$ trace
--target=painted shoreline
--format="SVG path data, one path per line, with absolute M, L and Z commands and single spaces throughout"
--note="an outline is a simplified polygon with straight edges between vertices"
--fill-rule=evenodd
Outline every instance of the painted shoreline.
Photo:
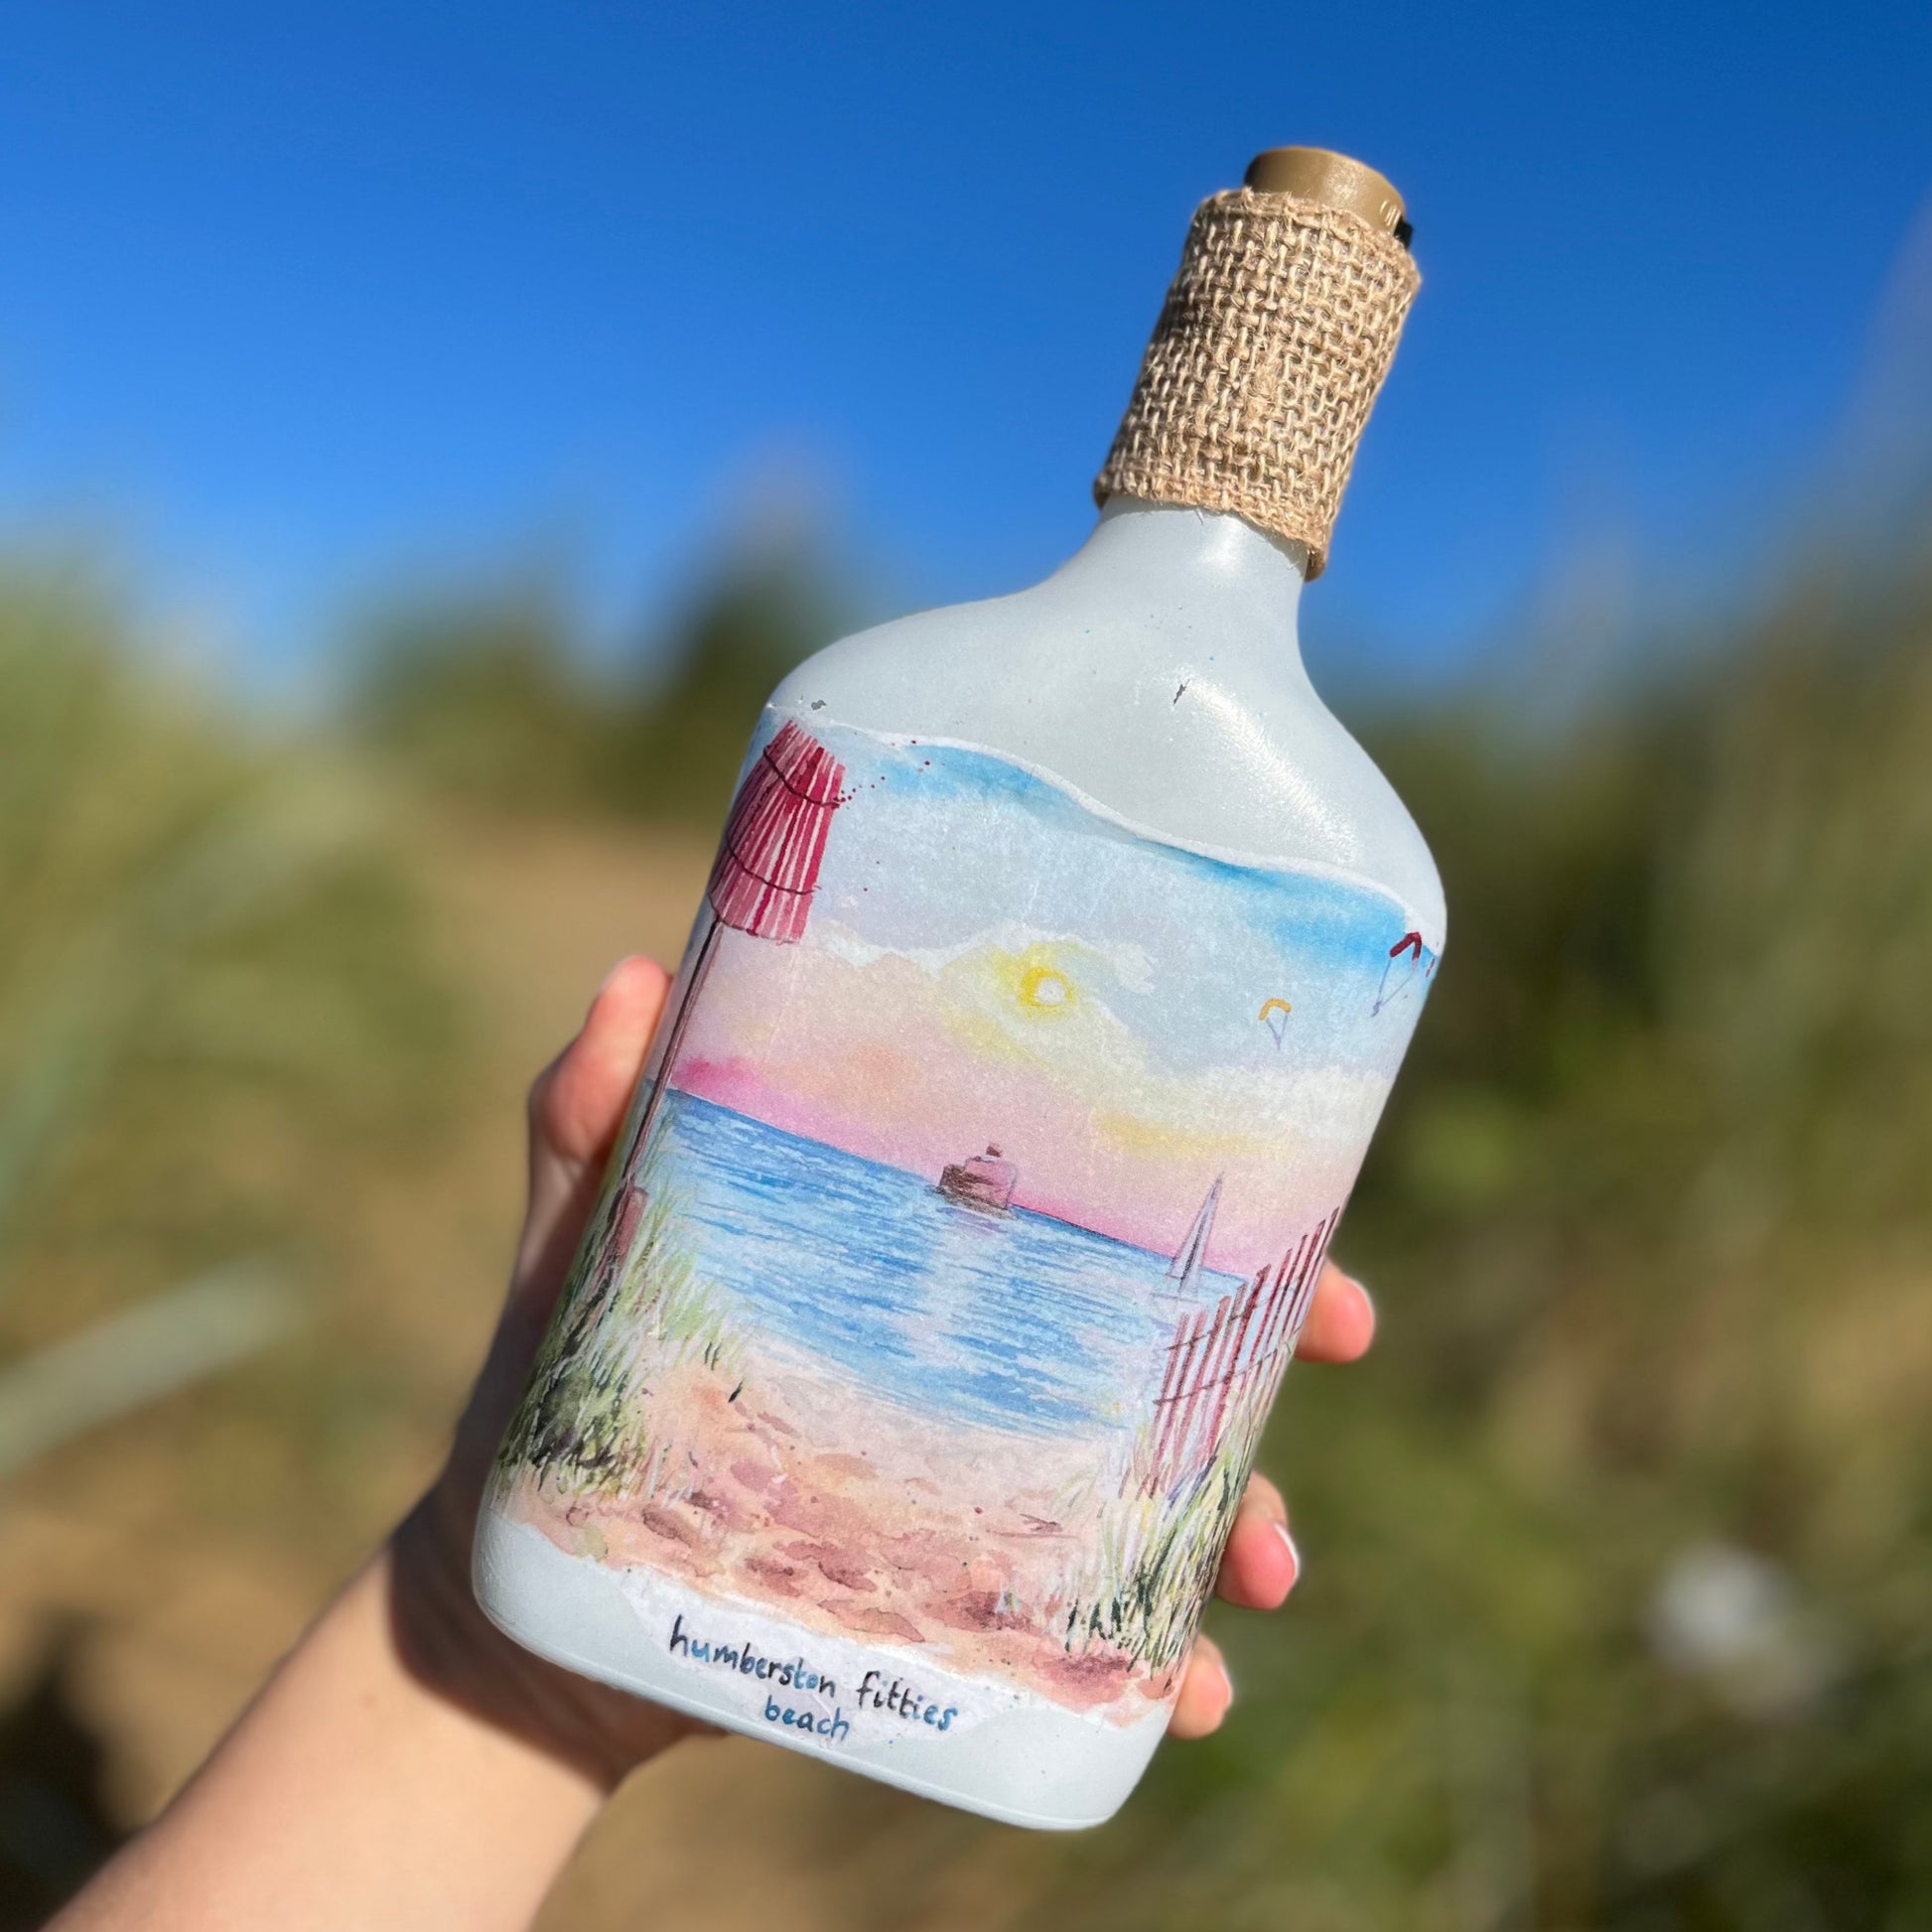
M 695 1271 L 733 1307 L 732 1326 L 763 1357 L 779 1353 L 842 1381 L 869 1404 L 889 1403 L 934 1428 L 1096 1444 L 1096 1455 L 1142 1415 L 1152 1356 L 1189 1307 L 1242 1286 L 1238 1278 L 1202 1268 L 1184 1294 L 1173 1274 L 1173 1253 L 1141 1248 L 1023 1203 L 996 1212 L 948 1201 L 932 1176 L 799 1138 L 698 1094 L 677 1088 L 662 1103 L 653 1148 L 636 1173 L 642 1192 L 671 1206 Z

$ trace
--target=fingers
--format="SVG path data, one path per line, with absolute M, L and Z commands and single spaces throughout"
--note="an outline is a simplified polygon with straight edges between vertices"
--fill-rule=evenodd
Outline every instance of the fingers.
M 1223 1598 L 1245 1608 L 1276 1609 L 1285 1601 L 1301 1574 L 1301 1557 L 1289 1530 L 1287 1511 L 1280 1491 L 1267 1477 L 1252 1475 L 1224 1552 L 1216 1587 Z M 1364 1355 L 1374 1336 L 1375 1312 L 1366 1291 L 1330 1263 L 1325 1265 L 1297 1352 L 1313 1360 L 1342 1364 Z
M 1219 1595 L 1237 1606 L 1268 1610 L 1279 1608 L 1295 1586 L 1301 1570 L 1300 1555 L 1289 1531 L 1286 1506 L 1278 1487 L 1258 1473 L 1251 1478 L 1222 1559 L 1218 1583 Z
M 1224 1598 L 1242 1607 L 1278 1609 L 1294 1587 L 1301 1569 L 1300 1556 L 1289 1532 L 1286 1505 L 1279 1489 L 1266 1476 L 1252 1475 L 1223 1557 L 1217 1589 Z M 1170 1734 L 1184 1739 L 1204 1737 L 1219 1728 L 1233 1701 L 1233 1689 L 1222 1653 L 1213 1640 L 1203 1635 L 1196 1638 L 1170 1721 Z
M 1332 1363 L 1350 1363 L 1365 1354 L 1373 1339 L 1376 1323 L 1374 1307 L 1365 1289 L 1330 1262 L 1325 1264 L 1296 1353 L 1299 1359 Z
M 1233 1689 L 1221 1651 L 1212 1639 L 1198 1635 L 1184 1671 L 1180 1691 L 1170 1717 L 1169 1734 L 1181 1739 L 1196 1739 L 1210 1734 L 1221 1725 L 1233 1701 Z

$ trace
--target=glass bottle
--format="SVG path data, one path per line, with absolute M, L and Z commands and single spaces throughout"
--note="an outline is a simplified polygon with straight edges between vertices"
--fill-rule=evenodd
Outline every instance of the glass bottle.
M 1318 699 L 1300 661 L 1296 616 L 1305 579 L 1319 570 L 1349 463 L 1417 285 L 1400 199 L 1377 174 L 1317 150 L 1276 150 L 1198 211 L 1079 553 L 1022 594 L 903 619 L 829 646 L 780 684 L 755 737 L 697 926 L 585 1242 L 504 1444 L 478 1531 L 476 1587 L 486 1612 L 526 1646 L 593 1677 L 948 1802 L 1032 1827 L 1097 1824 L 1125 1800 L 1160 1738 L 1266 1415 L 1444 942 L 1442 888 L 1424 842 L 1391 786 Z

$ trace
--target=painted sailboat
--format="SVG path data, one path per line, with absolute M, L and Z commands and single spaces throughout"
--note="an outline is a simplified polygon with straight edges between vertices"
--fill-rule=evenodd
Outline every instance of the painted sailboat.
M 1217 1176 L 1168 1270 L 1169 1278 L 1177 1283 L 1176 1294 L 1187 1297 L 1197 1296 L 1222 1190 L 1224 1176 Z

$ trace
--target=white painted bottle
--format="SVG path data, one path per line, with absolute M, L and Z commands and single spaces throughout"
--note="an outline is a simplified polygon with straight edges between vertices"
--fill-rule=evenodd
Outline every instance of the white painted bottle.
M 890 623 L 822 650 L 781 684 L 758 733 L 671 1006 L 578 1262 L 501 1453 L 477 1536 L 476 1589 L 487 1613 L 528 1647 L 595 1678 L 944 1801 L 1031 1827 L 1098 1824 L 1124 1802 L 1158 1742 L 1263 1422 L 1444 941 L 1442 890 L 1425 844 L 1394 791 L 1313 693 L 1298 655 L 1297 602 L 1321 561 L 1351 458 L 1417 285 L 1399 201 L 1378 175 L 1333 155 L 1282 149 L 1201 208 L 1098 493 L 1101 521 L 1077 556 L 1030 592 Z

